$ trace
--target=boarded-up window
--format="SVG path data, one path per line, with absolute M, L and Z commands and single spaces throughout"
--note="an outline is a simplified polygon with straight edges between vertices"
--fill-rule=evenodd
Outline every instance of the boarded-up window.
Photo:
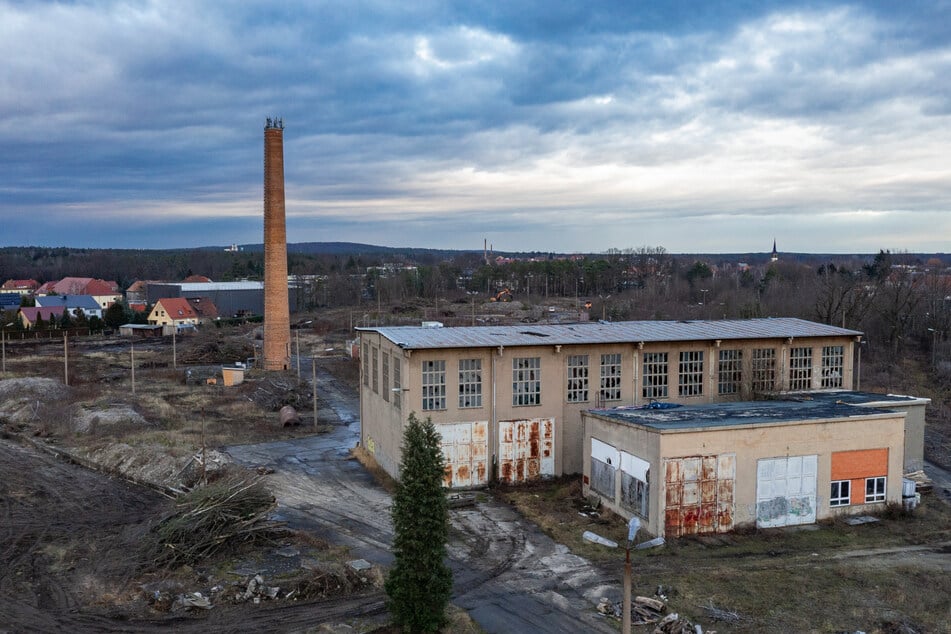
M 402 386 L 401 381 L 401 360 L 395 356 L 393 358 L 393 403 L 396 408 L 401 409 Z
M 361 361 L 363 368 L 363 382 L 364 386 L 369 387 L 369 346 L 366 342 L 363 345 L 363 352 Z
M 621 506 L 644 518 L 649 520 L 649 463 L 637 457 L 625 452 L 620 452 L 621 460 L 621 497 L 620 502 Z
M 372 388 L 374 392 L 379 393 L 379 350 L 376 348 L 372 348 Z
M 591 460 L 591 479 L 590 486 L 594 491 L 614 501 L 614 491 L 615 475 L 616 471 L 615 467 L 592 457 Z
M 389 361 L 390 357 L 388 353 L 383 353 L 382 358 L 382 386 L 383 390 L 382 394 L 383 400 L 388 402 L 390 393 L 389 380 Z

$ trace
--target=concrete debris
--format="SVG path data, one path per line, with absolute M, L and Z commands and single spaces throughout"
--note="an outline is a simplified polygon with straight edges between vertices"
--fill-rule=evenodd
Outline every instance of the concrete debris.
M 213 607 L 209 599 L 199 592 L 191 592 L 193 593 L 182 594 L 177 597 L 171 606 L 172 612 L 176 611 L 196 609 L 203 609 L 207 610 Z
M 361 571 L 369 569 L 372 567 L 372 564 L 363 559 L 359 559 L 348 562 L 348 565 L 353 569 L 357 571 Z
M 589 531 L 585 531 L 582 536 L 585 541 L 602 545 L 611 548 L 618 548 L 618 543 Z
M 858 516 L 856 517 L 852 517 L 844 520 L 846 524 L 853 526 L 860 525 L 868 523 L 874 523 L 879 522 L 879 519 L 871 516 Z
M 744 619 L 741 615 L 735 611 L 725 609 L 716 607 L 712 603 L 701 607 L 704 611 L 705 615 L 711 620 L 717 622 L 721 622 L 733 624 L 738 624 Z
M 476 504 L 475 494 L 469 493 L 457 493 L 453 494 L 447 495 L 447 504 L 450 509 L 472 506 Z
M 631 610 L 631 619 L 632 625 L 644 625 L 656 623 L 661 620 L 663 614 L 667 608 L 666 601 L 656 598 L 638 596 L 632 599 Z M 602 598 L 597 607 L 599 613 L 621 620 L 623 606 L 622 602 L 613 602 L 606 598 Z
M 678 613 L 671 613 L 663 618 L 652 631 L 652 634 L 703 634 L 703 630 L 700 626 L 696 626 L 687 619 L 679 617 Z M 712 629 L 706 634 L 716 634 Z
M 267 586 L 264 579 L 261 575 L 255 575 L 249 582 L 244 592 L 235 595 L 235 602 L 244 602 L 251 601 L 256 604 L 260 603 L 261 599 L 277 599 L 281 588 L 274 586 L 275 587 Z

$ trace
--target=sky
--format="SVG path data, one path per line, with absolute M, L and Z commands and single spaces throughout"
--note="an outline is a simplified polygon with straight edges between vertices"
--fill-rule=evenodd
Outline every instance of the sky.
M 947 253 L 951 236 L 951 10 L 950 0 L 854 3 L 574 1 L 252 2 L 0 1 L 0 245 L 167 249 L 263 241 L 263 131 L 266 117 L 283 117 L 288 242 L 348 241 L 388 246 L 481 250 L 485 240 L 498 251 L 591 252 L 659 245 L 674 253 L 769 252 L 775 239 L 780 252 L 873 253 L 881 249 Z

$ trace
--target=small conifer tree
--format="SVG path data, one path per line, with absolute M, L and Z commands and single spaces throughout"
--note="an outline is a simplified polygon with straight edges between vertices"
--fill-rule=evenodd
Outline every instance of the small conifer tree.
M 421 421 L 411 412 L 404 434 L 399 479 L 392 509 L 395 562 L 386 580 L 385 588 L 389 598 L 388 606 L 396 624 L 410 632 L 436 632 L 445 622 L 445 610 L 450 598 L 452 586 L 452 574 L 445 562 L 448 533 L 448 506 L 442 485 L 444 469 L 444 461 L 440 446 L 440 437 L 430 419 Z

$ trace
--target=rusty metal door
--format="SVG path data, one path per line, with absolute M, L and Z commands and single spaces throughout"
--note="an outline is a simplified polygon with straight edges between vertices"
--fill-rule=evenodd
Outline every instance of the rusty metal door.
M 517 483 L 536 479 L 540 477 L 554 475 L 554 418 L 537 418 L 525 420 L 499 421 L 499 480 L 508 483 Z
M 665 459 L 664 463 L 665 509 L 665 537 L 674 537 L 695 534 L 706 534 L 727 532 L 733 528 L 735 467 L 735 454 L 722 454 Z
M 448 488 L 463 488 L 487 485 L 487 421 L 458 423 L 444 423 L 436 425 L 437 432 L 441 435 L 441 448 L 445 462 L 444 485 Z

